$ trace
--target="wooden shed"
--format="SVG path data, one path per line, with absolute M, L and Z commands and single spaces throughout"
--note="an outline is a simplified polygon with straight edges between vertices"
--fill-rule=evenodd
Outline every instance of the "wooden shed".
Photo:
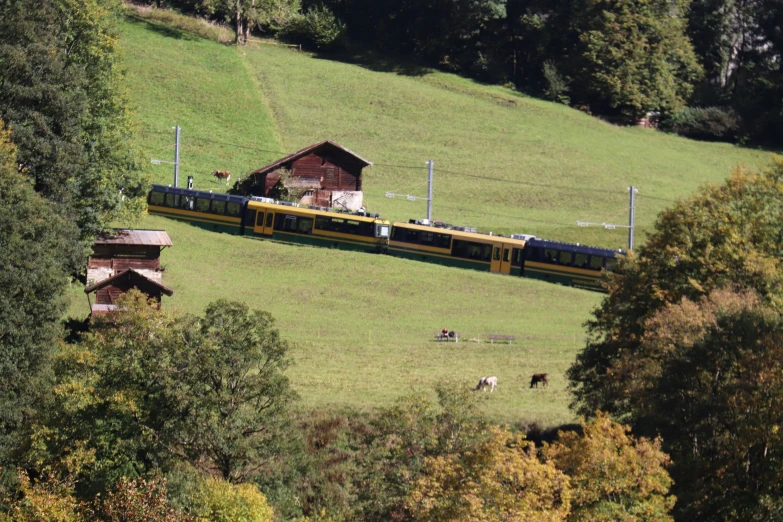
M 283 180 L 285 188 L 298 190 L 302 195 L 301 202 L 320 206 L 346 208 L 357 211 L 363 204 L 362 189 L 362 169 L 373 164 L 338 143 L 327 140 L 307 147 L 266 166 L 251 172 L 247 181 L 241 187 L 252 195 L 269 197 L 272 193 L 273 189 L 281 180 L 282 171 L 287 171 L 288 175 L 287 179 Z
M 142 273 L 131 268 L 117 274 L 85 288 L 85 292 L 89 297 L 89 293 L 95 293 L 95 303 L 90 305 L 92 315 L 107 313 L 116 308 L 118 298 L 132 288 L 136 288 L 151 298 L 157 300 L 159 308 L 163 295 L 172 296 L 174 291 L 160 282 L 149 278 Z
M 160 255 L 163 248 L 173 246 L 167 232 L 160 230 L 137 230 L 117 229 L 110 233 L 101 235 L 93 245 L 93 253 L 88 262 L 87 273 L 87 284 L 92 285 L 129 269 L 133 269 L 150 279 L 161 282 L 161 274 Z

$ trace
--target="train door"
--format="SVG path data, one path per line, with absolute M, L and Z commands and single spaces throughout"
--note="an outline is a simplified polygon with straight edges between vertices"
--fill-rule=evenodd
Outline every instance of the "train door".
M 500 269 L 500 273 L 506 274 L 510 274 L 511 270 L 512 252 L 512 246 L 507 244 L 500 245 L 501 251 Z
M 253 233 L 256 235 L 263 235 L 264 231 L 265 213 L 265 209 L 259 207 L 256 211 L 255 219 L 253 225 Z
M 501 272 L 502 268 L 502 254 L 503 244 L 494 244 L 492 248 L 492 254 L 490 268 L 490 272 Z
M 274 217 L 275 215 L 274 211 L 267 209 L 265 215 L 265 219 L 263 229 L 263 234 L 268 236 L 272 236 L 273 234 Z

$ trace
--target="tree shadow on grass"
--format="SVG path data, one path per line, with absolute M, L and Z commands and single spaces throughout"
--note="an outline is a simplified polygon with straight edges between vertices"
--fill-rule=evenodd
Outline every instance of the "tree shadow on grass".
M 126 17 L 126 22 L 137 24 L 152 32 L 164 37 L 180 40 L 193 41 L 203 40 L 203 37 L 178 29 L 164 25 L 163 22 L 158 22 L 144 19 L 129 13 Z
M 403 76 L 420 77 L 435 72 L 434 68 L 421 65 L 413 62 L 407 58 L 392 54 L 380 54 L 370 50 L 358 49 L 347 50 L 327 53 L 323 52 L 317 52 L 313 54 L 313 58 L 332 61 L 355 65 L 377 72 L 385 72 L 394 73 Z

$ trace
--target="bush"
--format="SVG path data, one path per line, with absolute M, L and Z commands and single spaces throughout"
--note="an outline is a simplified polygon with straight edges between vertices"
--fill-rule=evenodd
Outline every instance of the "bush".
M 271 522 L 273 518 L 273 510 L 268 504 L 265 496 L 253 484 L 243 484 L 235 485 L 223 480 L 215 478 L 208 478 L 203 481 L 191 500 L 190 511 L 197 521 L 222 522 Z
M 688 108 L 675 112 L 661 122 L 660 129 L 668 131 L 689 138 L 712 141 L 736 141 L 741 127 L 741 120 L 734 110 L 715 107 L 705 108 Z
M 302 45 L 309 48 L 328 49 L 337 47 L 342 43 L 345 30 L 345 24 L 336 18 L 334 14 L 325 6 L 317 6 L 304 14 L 295 16 L 280 34 L 285 40 Z

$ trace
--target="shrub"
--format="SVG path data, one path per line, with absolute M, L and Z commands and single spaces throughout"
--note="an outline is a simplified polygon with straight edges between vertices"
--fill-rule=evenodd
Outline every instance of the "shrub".
M 345 24 L 336 18 L 334 14 L 325 6 L 317 6 L 304 14 L 295 16 L 283 30 L 282 35 L 284 39 L 310 48 L 323 49 L 335 48 L 341 43 L 345 30 Z
M 705 108 L 686 108 L 673 113 L 661 122 L 660 128 L 688 138 L 712 141 L 735 141 L 741 128 L 741 120 L 734 110 L 715 107 Z
M 272 522 L 274 514 L 264 495 L 253 484 L 243 484 L 235 485 L 223 480 L 215 478 L 206 478 L 200 485 L 191 499 L 190 511 L 199 522 Z

